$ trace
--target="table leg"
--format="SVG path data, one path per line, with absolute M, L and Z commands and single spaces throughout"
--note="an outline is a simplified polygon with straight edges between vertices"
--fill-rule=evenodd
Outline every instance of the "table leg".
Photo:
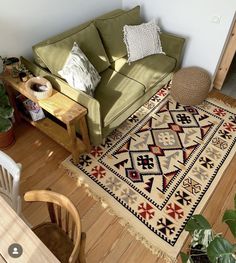
M 77 143 L 76 131 L 75 126 L 73 122 L 71 122 L 67 124 L 67 129 L 71 142 L 71 149 L 72 153 L 73 161 L 77 164 L 79 160 L 79 152 L 78 148 Z
M 85 145 L 88 152 L 90 152 L 91 148 L 90 141 L 88 133 L 87 125 L 85 116 L 84 116 L 80 118 L 79 122 L 79 126 L 83 142 Z

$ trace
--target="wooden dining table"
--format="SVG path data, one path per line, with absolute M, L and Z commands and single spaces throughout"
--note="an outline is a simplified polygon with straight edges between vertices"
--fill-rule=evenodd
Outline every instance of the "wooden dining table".
M 0 195 L 0 263 L 35 263 L 59 263 L 59 261 L 34 233 L 26 224 L 7 203 Z M 20 257 L 16 258 L 11 257 L 8 252 L 9 246 L 16 243 L 22 247 L 23 251 Z

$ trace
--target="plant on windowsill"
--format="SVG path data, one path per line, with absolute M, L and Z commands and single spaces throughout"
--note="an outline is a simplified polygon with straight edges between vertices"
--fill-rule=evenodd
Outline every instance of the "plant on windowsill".
M 11 119 L 13 115 L 13 109 L 11 105 L 10 104 L 9 99 L 7 95 L 4 87 L 3 84 L 0 83 L 0 148 L 2 149 L 6 148 L 11 145 L 14 142 L 15 138 L 14 139 L 13 125 L 11 121 Z
M 4 57 L 0 56 L 0 73 L 1 75 L 4 71 L 4 74 L 9 74 L 13 77 L 18 77 L 20 72 L 22 71 L 22 69 L 20 65 L 20 61 L 19 58 L 15 57 Z
M 222 237 L 222 235 L 214 232 L 209 223 L 202 215 L 193 215 L 188 222 L 185 228 L 192 236 L 191 245 L 190 251 L 186 254 L 181 252 L 182 263 L 236 263 L 236 244 L 231 244 L 229 241 Z M 222 221 L 228 225 L 231 232 L 236 239 L 236 194 L 234 200 L 234 210 L 226 210 L 223 216 Z

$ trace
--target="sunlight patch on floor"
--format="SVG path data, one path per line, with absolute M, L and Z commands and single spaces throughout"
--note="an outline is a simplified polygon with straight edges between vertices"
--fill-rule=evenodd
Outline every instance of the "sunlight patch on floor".
M 38 146 L 38 147 L 42 145 L 42 144 L 40 140 L 36 140 L 34 143 L 34 145 Z
M 52 151 L 51 150 L 48 154 L 48 157 L 51 157 L 52 156 L 54 152 Z

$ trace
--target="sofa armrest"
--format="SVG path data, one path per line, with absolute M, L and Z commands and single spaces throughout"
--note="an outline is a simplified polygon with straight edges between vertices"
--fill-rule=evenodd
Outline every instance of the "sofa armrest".
M 160 37 L 162 45 L 163 50 L 166 54 L 167 55 L 176 59 L 176 71 L 179 67 L 181 62 L 182 55 L 182 51 L 184 46 L 185 40 L 184 38 L 180 37 L 168 33 L 164 33 L 164 32 L 160 34 Z
M 33 74 L 37 76 L 41 76 L 47 78 L 51 83 L 54 88 L 78 103 L 85 107 L 88 111 L 87 118 L 87 122 L 91 143 L 95 145 L 102 143 L 102 124 L 100 110 L 100 105 L 98 101 L 85 93 L 75 89 L 71 88 L 71 86 L 61 79 L 42 68 L 22 57 L 21 56 L 21 61 Z

